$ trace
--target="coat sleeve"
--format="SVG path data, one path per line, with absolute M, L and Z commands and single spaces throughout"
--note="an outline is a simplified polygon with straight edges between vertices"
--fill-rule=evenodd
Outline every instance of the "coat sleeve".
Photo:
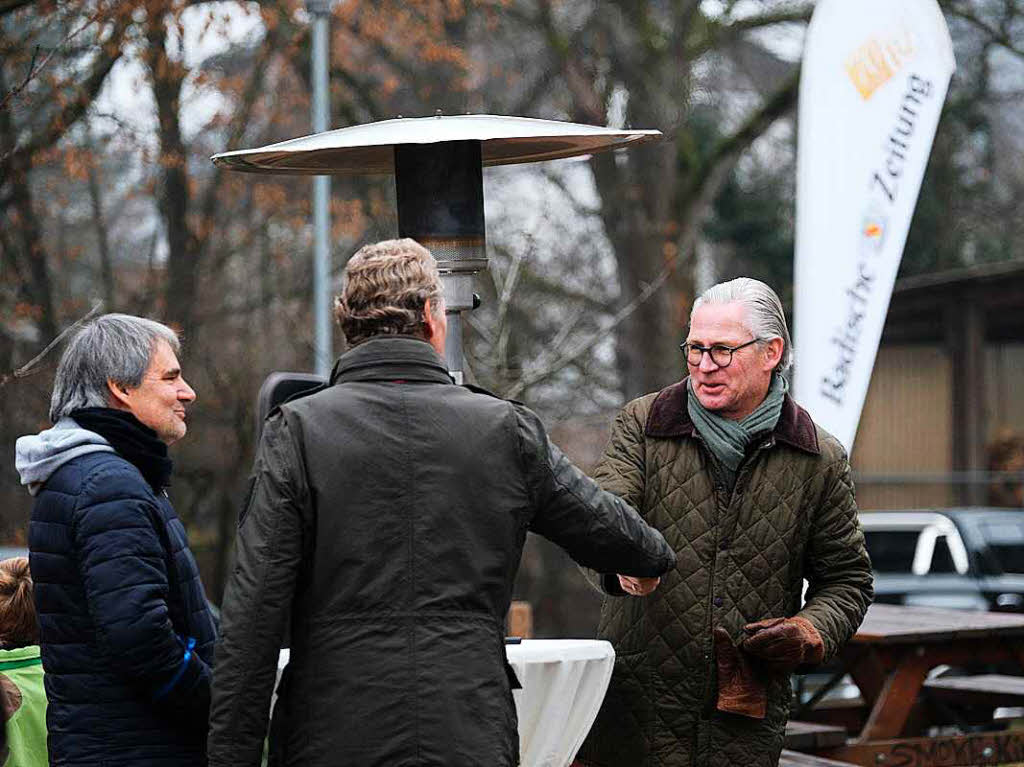
M 210 668 L 192 649 L 196 639 L 175 634 L 167 606 L 169 589 L 167 553 L 159 527 L 163 524 L 155 499 L 134 468 L 121 461 L 99 467 L 86 479 L 74 513 L 72 531 L 89 613 L 111 666 L 156 706 L 186 719 L 205 724 L 209 701 Z
M 280 650 L 307 540 L 310 498 L 298 449 L 284 416 L 279 413 L 267 419 L 250 480 L 250 490 L 241 515 L 236 542 L 235 565 L 228 580 L 222 607 L 221 633 L 215 656 L 217 660 L 213 679 L 208 756 L 210 766 L 224 765 L 256 767 L 260 765 Z
M 616 496 L 603 490 L 569 461 L 559 449 L 550 442 L 539 418 L 525 407 L 515 405 L 524 467 L 534 504 L 534 515 L 529 529 L 561 545 L 579 565 L 601 571 L 648 577 L 660 576 L 675 566 L 675 555 L 660 533 L 647 525 L 632 507 Z
M 827 662 L 857 631 L 873 598 L 873 575 L 858 517 L 850 466 L 843 449 L 834 443 L 833 448 L 840 456 L 826 470 L 828 475 L 821 501 L 813 519 L 805 553 L 804 573 L 808 583 L 805 606 L 798 614 L 811 622 L 823 639 L 825 650 L 823 662 Z
M 605 490 L 618 496 L 635 508 L 641 508 L 645 494 L 646 467 L 644 445 L 643 398 L 629 404 L 619 412 L 614 422 L 609 440 L 603 454 L 594 471 L 594 479 Z
M 646 471 L 643 430 L 644 426 L 643 398 L 630 403 L 617 414 L 609 439 L 602 456 L 594 471 L 594 478 L 601 488 L 618 496 L 636 509 L 641 509 L 645 493 L 645 481 Z M 615 572 L 600 572 L 584 569 L 584 576 L 603 593 L 612 596 L 625 596 Z

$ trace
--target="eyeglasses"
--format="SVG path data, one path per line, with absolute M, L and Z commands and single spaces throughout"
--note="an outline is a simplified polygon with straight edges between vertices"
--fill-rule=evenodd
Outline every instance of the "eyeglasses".
M 733 347 L 722 344 L 716 344 L 708 347 L 686 342 L 680 344 L 680 348 L 683 352 L 689 365 L 696 367 L 701 364 L 704 353 L 708 353 L 713 363 L 721 368 L 728 367 L 731 363 L 735 352 L 760 341 L 761 339 L 755 338 L 746 343 Z

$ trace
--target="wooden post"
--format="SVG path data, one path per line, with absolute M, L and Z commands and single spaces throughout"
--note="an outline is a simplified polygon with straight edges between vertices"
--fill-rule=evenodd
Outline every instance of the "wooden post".
M 961 299 L 947 306 L 947 341 L 951 359 L 953 386 L 952 394 L 953 418 L 953 470 L 958 471 L 980 471 L 986 469 L 986 448 L 985 347 L 985 311 L 971 290 L 962 292 Z M 960 504 L 983 505 L 987 487 L 977 481 L 958 485 L 956 496 Z
M 510 636 L 520 637 L 525 639 L 532 638 L 533 634 L 533 625 L 532 608 L 529 602 L 521 601 L 513 601 L 510 606 L 507 618 L 507 634 Z

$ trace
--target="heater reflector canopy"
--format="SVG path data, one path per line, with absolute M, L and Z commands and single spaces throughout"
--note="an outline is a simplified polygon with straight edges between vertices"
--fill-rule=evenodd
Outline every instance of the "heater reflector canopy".
M 649 141 L 662 135 L 658 130 L 622 130 L 574 123 L 518 117 L 490 115 L 463 115 L 414 118 L 399 118 L 318 133 L 257 148 L 231 151 L 213 155 L 214 164 L 235 170 L 261 173 L 313 175 L 328 174 L 354 175 L 395 172 L 395 147 L 399 145 L 423 145 L 444 142 L 481 141 L 481 160 L 483 167 L 559 159 L 596 153 Z

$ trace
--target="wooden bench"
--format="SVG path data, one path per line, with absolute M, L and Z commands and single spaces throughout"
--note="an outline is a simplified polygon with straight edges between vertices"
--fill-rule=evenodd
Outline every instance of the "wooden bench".
M 843 728 L 849 733 L 855 733 L 860 731 L 870 712 L 868 707 L 861 698 L 826 698 L 817 702 L 813 708 L 794 710 L 793 715 L 800 721 L 818 723 Z
M 1024 706 L 1024 677 L 990 674 L 972 676 L 954 677 L 942 677 L 926 681 L 923 686 L 927 696 L 940 701 L 961 706 L 1007 707 Z
M 778 765 L 781 767 L 857 767 L 850 763 L 833 760 L 789 750 L 783 750 Z
M 786 748 L 799 751 L 812 751 L 822 749 L 840 747 L 846 745 L 847 733 L 843 727 L 825 724 L 790 720 L 786 726 L 784 743 Z

